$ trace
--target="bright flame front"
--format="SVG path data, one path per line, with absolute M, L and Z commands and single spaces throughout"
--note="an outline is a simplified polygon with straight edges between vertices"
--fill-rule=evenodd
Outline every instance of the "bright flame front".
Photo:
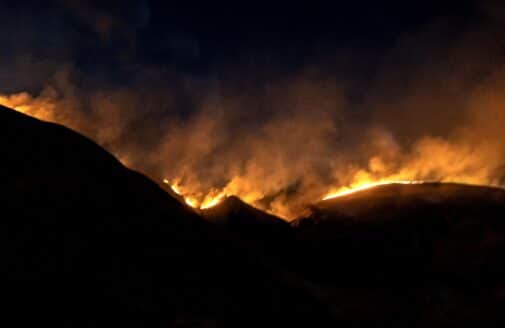
M 428 181 L 449 182 L 500 187 L 505 186 L 505 171 L 502 135 L 487 134 L 494 131 L 503 132 L 503 103 L 500 97 L 497 102 L 485 102 L 478 107 L 486 112 L 484 123 L 479 121 L 478 127 L 471 139 L 446 139 L 427 135 L 418 138 L 409 149 L 403 151 L 389 135 L 373 137 L 372 144 L 378 143 L 387 145 L 368 158 L 368 165 L 363 161 L 358 166 L 346 160 L 337 165 L 325 168 L 325 175 L 312 174 L 311 168 L 317 169 L 320 165 L 312 165 L 312 160 L 305 166 L 306 162 L 298 159 L 319 159 L 324 162 L 333 155 L 326 153 L 301 156 L 303 150 L 284 153 L 283 145 L 292 150 L 290 142 L 277 145 L 274 152 L 289 155 L 276 157 L 269 152 L 262 152 L 269 147 L 254 148 L 251 154 L 246 153 L 247 158 L 227 158 L 220 170 L 210 170 L 212 179 L 201 182 L 201 167 L 197 159 L 206 159 L 208 148 L 187 147 L 200 144 L 202 139 L 200 135 L 180 140 L 174 137 L 174 151 L 183 148 L 182 162 L 181 171 L 164 172 L 168 178 L 162 181 L 187 205 L 196 209 L 207 209 L 215 206 L 229 196 L 236 196 L 248 204 L 288 220 L 298 217 L 311 204 L 319 201 L 348 195 L 377 186 L 391 184 L 419 184 Z M 116 121 L 114 107 L 103 107 L 103 110 L 84 114 L 65 103 L 57 101 L 58 97 L 54 90 L 48 89 L 36 98 L 25 92 L 11 95 L 0 95 L 0 104 L 45 121 L 53 122 L 67 126 L 94 139 L 102 145 L 109 145 L 112 153 L 127 167 L 147 156 L 140 150 L 122 149 L 123 144 L 115 138 L 122 133 L 121 121 Z M 300 188 L 293 193 L 287 192 L 294 183 L 301 181 Z M 89 128 L 95 126 L 95 122 L 104 122 L 96 132 Z M 302 130 L 303 141 L 312 132 Z M 484 131 L 483 142 L 478 142 L 482 126 Z M 295 125 L 290 122 L 288 127 L 294 126 L 298 132 L 298 125 L 305 126 L 297 121 Z M 103 118 L 98 114 L 107 112 L 113 113 Z M 317 143 L 310 143 L 311 148 L 320 149 Z M 266 146 L 275 141 L 277 137 L 267 140 Z M 213 185 L 212 180 L 219 181 L 219 186 Z M 198 129 L 187 129 L 189 134 Z M 275 126 L 274 133 L 282 128 Z M 325 138 L 313 140 L 324 142 Z M 120 127 L 116 128 L 113 123 L 117 123 Z M 258 145 L 263 146 L 264 139 Z M 487 117 L 493 118 L 489 123 Z M 167 155 L 172 153 L 163 150 Z M 188 163 L 183 161 L 189 157 Z
M 169 179 L 163 179 L 163 183 L 169 185 L 172 191 L 183 198 L 185 203 L 189 206 L 193 208 L 202 210 L 210 208 L 215 206 L 221 202 L 227 195 L 223 192 L 214 193 L 210 193 L 203 198 L 203 200 L 197 198 L 197 197 L 185 194 L 185 193 L 179 182 L 170 183 Z
M 218 196 L 214 197 L 209 197 L 200 205 L 200 209 L 207 209 L 215 206 L 221 202 L 226 196 L 224 193 L 220 193 Z
M 373 188 L 378 186 L 394 184 L 403 184 L 407 185 L 416 184 L 421 184 L 425 181 L 411 181 L 401 180 L 397 181 L 391 180 L 385 180 L 387 181 L 368 182 L 370 181 L 363 182 L 359 182 L 352 185 L 353 186 L 339 188 L 338 190 L 329 192 L 328 194 L 324 196 L 322 200 L 326 200 L 341 197 L 355 193 L 361 191 Z

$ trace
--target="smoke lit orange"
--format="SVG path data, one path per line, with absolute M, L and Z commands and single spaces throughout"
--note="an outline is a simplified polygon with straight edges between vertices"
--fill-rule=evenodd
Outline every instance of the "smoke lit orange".
M 193 208 L 197 209 L 201 209 L 201 210 L 210 208 L 215 206 L 221 202 L 226 196 L 225 192 L 220 192 L 216 194 L 208 194 L 203 200 L 199 200 L 197 197 L 189 195 L 185 195 L 179 184 L 180 183 L 170 183 L 168 179 L 163 179 L 163 183 L 169 185 L 172 191 L 176 194 L 182 197 L 187 205 Z
M 349 195 L 353 193 L 369 189 L 379 186 L 393 184 L 403 184 L 407 185 L 414 184 L 421 184 L 425 181 L 397 181 L 391 180 L 393 181 L 385 180 L 387 181 L 367 182 L 360 182 L 356 183 L 349 187 L 343 187 L 329 193 L 322 198 L 322 200 L 326 200 L 344 196 Z
M 504 141 L 505 111 L 503 105 L 505 86 L 501 79 L 491 80 L 471 93 L 465 93 L 465 99 L 454 99 L 452 90 L 442 102 L 438 90 L 434 98 L 430 89 L 415 88 L 414 97 L 399 95 L 398 103 L 372 103 L 369 110 L 374 114 L 368 122 L 356 122 L 342 114 L 342 105 L 333 85 L 317 78 L 306 79 L 302 78 L 276 84 L 271 95 L 255 94 L 251 89 L 251 97 L 230 97 L 230 101 L 202 101 L 190 117 L 181 121 L 168 119 L 163 111 L 150 116 L 166 118 L 161 129 L 144 122 L 137 109 L 145 103 L 132 90 L 114 93 L 107 90 L 97 96 L 85 94 L 84 102 L 71 91 L 68 96 L 48 86 L 37 98 L 25 92 L 9 95 L 0 95 L 0 104 L 43 120 L 62 124 L 94 140 L 116 156 L 122 163 L 157 180 L 162 180 L 187 205 L 197 209 L 203 209 L 215 206 L 228 196 L 236 196 L 252 206 L 287 219 L 297 218 L 310 204 L 386 184 L 415 184 L 429 181 L 501 186 L 505 184 L 505 145 Z M 445 120 L 436 115 L 428 115 L 430 120 L 396 123 L 384 108 L 390 108 L 394 113 L 409 112 L 411 105 L 415 112 L 430 113 L 441 108 L 451 108 L 453 103 L 460 120 Z M 257 97 L 263 97 L 260 102 L 272 107 L 273 113 L 250 129 L 242 128 L 244 120 L 255 119 L 239 110 L 256 104 Z M 145 145 L 140 141 L 146 136 L 157 141 Z M 436 124 L 447 131 L 436 130 L 432 126 L 433 117 L 437 117 Z M 64 90 L 77 91 L 74 86 L 65 86 Z

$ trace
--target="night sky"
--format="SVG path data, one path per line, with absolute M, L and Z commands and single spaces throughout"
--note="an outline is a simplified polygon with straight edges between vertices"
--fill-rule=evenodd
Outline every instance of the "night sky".
M 226 79 L 239 73 L 248 73 L 260 79 L 271 74 L 288 74 L 307 65 L 322 65 L 331 74 L 345 74 L 347 78 L 370 78 L 381 62 L 398 40 L 431 24 L 443 24 L 443 33 L 459 30 L 480 20 L 488 20 L 496 5 L 479 1 L 410 1 L 399 5 L 392 1 L 375 1 L 329 2 L 307 1 L 300 4 L 289 4 L 255 1 L 220 2 L 196 1 L 173 2 L 161 1 L 137 1 L 133 0 L 112 2 L 63 0 L 51 2 L 29 1 L 3 1 L 0 5 L 0 18 L 2 25 L 0 36 L 2 46 L 0 76 L 0 86 L 3 92 L 24 89 L 36 89 L 64 64 L 76 67 L 82 74 L 81 83 L 103 81 L 122 84 L 137 79 L 163 79 L 163 72 L 196 79 L 220 78 Z M 26 71 L 31 71 L 28 78 Z

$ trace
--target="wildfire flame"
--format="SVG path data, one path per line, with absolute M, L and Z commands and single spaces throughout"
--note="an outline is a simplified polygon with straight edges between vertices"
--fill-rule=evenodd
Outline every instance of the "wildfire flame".
M 31 106 L 25 104 L 29 101 L 30 97 L 27 93 L 19 93 L 21 94 L 7 95 L 0 95 L 0 104 L 7 107 L 14 109 L 19 112 L 30 115 L 30 108 Z
M 26 92 L 10 95 L 0 95 L 0 104 L 42 120 L 65 125 L 95 140 L 116 156 L 125 165 L 140 170 L 155 167 L 154 173 L 142 171 L 156 179 L 167 177 L 162 180 L 181 201 L 194 209 L 203 210 L 216 206 L 227 197 L 236 196 L 249 205 L 289 220 L 298 217 L 311 203 L 348 195 L 377 186 L 391 184 L 418 184 L 429 181 L 447 182 L 495 186 L 505 186 L 505 172 L 502 131 L 505 118 L 501 98 L 495 101 L 493 97 L 476 98 L 477 110 L 471 110 L 468 122 L 456 137 L 433 137 L 428 133 L 420 136 L 404 150 L 390 132 L 371 133 L 362 153 L 355 154 L 353 149 L 346 149 L 340 155 L 332 144 L 324 144 L 334 127 L 325 116 L 308 122 L 304 112 L 288 119 L 283 116 L 260 129 L 261 136 L 244 134 L 244 142 L 234 143 L 225 135 L 213 144 L 213 136 L 226 129 L 226 125 L 217 124 L 226 116 L 201 115 L 195 122 L 180 126 L 167 135 L 153 156 L 142 147 L 131 146 L 123 141 L 123 135 L 129 135 L 128 124 L 123 124 L 122 103 L 98 102 L 97 110 L 78 111 L 78 102 L 60 102 L 49 88 L 35 98 Z M 325 123 L 318 129 L 310 129 L 321 122 Z M 279 138 L 279 130 L 286 138 Z M 230 151 L 218 152 L 228 147 Z M 163 169 L 168 162 L 170 169 Z M 149 161 L 144 167 L 142 160 Z
M 369 181 L 354 183 L 352 186 L 339 188 L 338 190 L 330 192 L 321 199 L 326 200 L 341 197 L 355 193 L 361 191 L 384 185 L 397 184 L 411 185 L 414 184 L 422 184 L 426 181 L 415 181 L 396 180 L 398 181 L 392 180 L 383 181 L 369 182 Z
M 206 196 L 203 200 L 199 200 L 197 197 L 189 195 L 185 195 L 181 186 L 179 182 L 170 183 L 169 179 L 163 179 L 163 183 L 169 186 L 172 191 L 176 194 L 182 197 L 187 205 L 193 208 L 202 210 L 210 208 L 215 206 L 221 202 L 225 197 L 226 199 L 227 194 L 223 192 L 220 192 L 216 194 L 210 194 Z
M 226 196 L 226 194 L 222 193 L 221 193 L 217 196 L 213 197 L 209 197 L 200 205 L 200 209 L 207 209 L 215 206 L 221 202 Z
M 176 194 L 180 196 L 182 196 L 182 192 L 177 184 L 170 184 L 169 180 L 165 179 L 163 179 L 163 183 L 169 185 L 172 191 Z
M 191 207 L 195 208 L 199 208 L 199 204 L 197 200 L 195 198 L 188 196 L 186 197 L 184 197 L 185 203 Z

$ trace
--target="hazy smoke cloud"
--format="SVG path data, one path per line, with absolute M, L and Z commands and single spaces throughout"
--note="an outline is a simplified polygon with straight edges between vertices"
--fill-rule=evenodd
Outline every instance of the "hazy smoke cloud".
M 237 72 L 233 79 L 182 77 L 176 73 L 145 65 L 139 68 L 143 77 L 124 84 L 104 83 L 91 86 L 82 82 L 84 74 L 73 65 L 61 68 L 46 81 L 45 86 L 38 94 L 18 93 L 0 96 L 0 103 L 9 105 L 29 114 L 66 125 L 92 138 L 118 156 L 124 163 L 149 175 L 159 181 L 165 178 L 179 186 L 184 193 L 200 200 L 223 193 L 237 195 L 250 203 L 291 219 L 332 190 L 366 181 L 395 180 L 431 180 L 505 185 L 505 99 L 504 44 L 500 42 L 504 24 L 499 18 L 452 29 L 448 22 L 435 22 L 401 38 L 383 59 L 379 69 L 368 83 L 351 83 L 345 74 L 339 75 L 340 62 L 336 67 L 327 67 L 316 60 L 305 67 L 286 73 L 266 72 Z M 25 69 L 14 69 L 5 76 L 32 69 L 29 60 Z M 112 30 L 98 26 L 98 32 L 107 35 Z

